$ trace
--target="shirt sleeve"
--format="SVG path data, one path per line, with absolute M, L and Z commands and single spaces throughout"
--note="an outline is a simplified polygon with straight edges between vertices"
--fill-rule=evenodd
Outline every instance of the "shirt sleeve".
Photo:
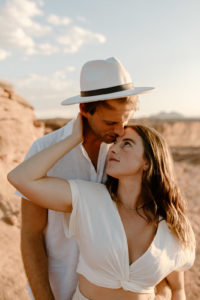
M 65 234 L 67 238 L 72 237 L 74 237 L 78 235 L 78 231 L 79 213 L 79 202 L 80 196 L 77 183 L 73 180 L 69 180 L 68 182 L 69 182 L 71 190 L 72 196 L 72 210 L 71 214 L 65 213 L 63 213 L 63 225 Z
M 187 249 L 182 249 L 178 255 L 177 263 L 177 267 L 176 271 L 186 271 L 191 268 L 194 263 L 195 257 L 195 251 L 194 251 Z

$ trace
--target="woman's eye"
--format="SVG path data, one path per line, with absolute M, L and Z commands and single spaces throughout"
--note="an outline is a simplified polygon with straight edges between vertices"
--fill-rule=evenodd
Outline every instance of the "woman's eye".
M 131 143 L 126 141 L 125 143 L 124 141 L 124 146 L 131 146 Z

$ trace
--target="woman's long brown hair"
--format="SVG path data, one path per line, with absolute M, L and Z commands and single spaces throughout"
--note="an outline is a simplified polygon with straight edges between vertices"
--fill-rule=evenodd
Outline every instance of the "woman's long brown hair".
M 135 125 L 128 126 L 137 132 L 137 133 L 142 139 L 144 147 L 144 156 L 147 160 L 149 164 L 148 170 L 143 172 L 141 197 L 144 202 L 144 206 L 143 210 L 148 222 L 154 222 L 158 224 L 160 217 L 166 221 L 170 230 L 174 233 L 182 245 L 191 249 L 195 248 L 195 238 L 189 221 L 186 214 L 186 204 L 185 200 L 181 194 L 175 179 L 175 176 L 172 159 L 167 145 L 165 141 L 159 133 L 155 129 L 142 125 L 135 124 Z M 117 197 L 118 179 L 109 176 L 106 185 L 112 197 L 116 202 Z

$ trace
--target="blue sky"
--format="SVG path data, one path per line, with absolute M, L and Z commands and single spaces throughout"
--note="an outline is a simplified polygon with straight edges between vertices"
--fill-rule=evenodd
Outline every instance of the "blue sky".
M 85 0 L 42 1 L 16 0 L 0 1 L 0 78 L 13 84 L 16 91 L 33 105 L 38 117 L 71 116 L 77 113 L 77 106 L 64 107 L 59 104 L 65 98 L 79 93 L 79 76 L 82 65 L 87 61 L 93 59 L 103 59 L 113 56 L 117 56 L 128 70 L 133 80 L 135 86 L 154 86 L 158 89 L 151 94 L 140 96 L 140 109 L 136 116 L 146 116 L 163 111 L 167 112 L 176 111 L 189 117 L 200 117 L 200 15 L 200 0 L 169 0 L 165 1 L 157 0 L 103 0 L 99 1 Z

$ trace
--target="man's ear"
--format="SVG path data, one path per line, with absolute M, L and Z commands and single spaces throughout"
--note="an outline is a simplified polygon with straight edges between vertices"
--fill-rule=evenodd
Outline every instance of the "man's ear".
M 86 112 L 85 111 L 85 103 L 80 103 L 79 106 L 81 115 L 87 118 L 88 113 Z

